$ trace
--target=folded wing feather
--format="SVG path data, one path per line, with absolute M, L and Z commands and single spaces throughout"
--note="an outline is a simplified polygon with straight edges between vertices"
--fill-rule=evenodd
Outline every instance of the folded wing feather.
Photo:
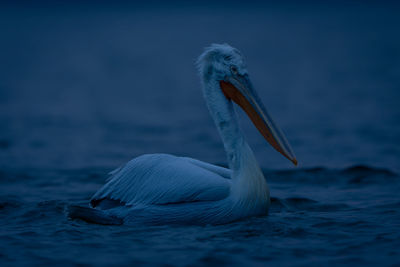
M 104 200 L 109 200 L 117 201 L 125 205 L 150 204 L 160 205 L 174 203 L 202 201 L 214 201 L 222 199 L 228 196 L 230 188 L 230 170 L 222 167 L 217 166 L 189 158 L 178 157 L 165 154 L 148 154 L 133 159 L 123 166 L 112 172 L 110 178 L 106 184 L 92 197 L 91 202 L 92 207 L 101 207 L 100 203 Z

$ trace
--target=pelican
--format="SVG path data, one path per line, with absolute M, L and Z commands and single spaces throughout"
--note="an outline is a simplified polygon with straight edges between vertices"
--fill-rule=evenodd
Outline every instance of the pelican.
M 223 142 L 227 157 L 229 169 L 190 158 L 164 154 L 148 154 L 137 157 L 110 173 L 110 177 L 106 184 L 96 192 L 90 201 L 90 207 L 70 206 L 69 211 L 70 218 L 79 218 L 89 222 L 102 224 L 149 225 L 172 224 L 223 224 L 254 216 L 267 215 L 270 202 L 270 195 L 268 185 L 252 151 L 241 132 L 234 108 L 234 102 L 243 109 L 256 127 L 269 144 L 297 166 L 297 160 L 286 138 L 271 118 L 250 82 L 243 56 L 238 50 L 227 44 L 213 44 L 204 50 L 198 59 L 197 64 L 202 83 L 203 94 L 209 110 Z

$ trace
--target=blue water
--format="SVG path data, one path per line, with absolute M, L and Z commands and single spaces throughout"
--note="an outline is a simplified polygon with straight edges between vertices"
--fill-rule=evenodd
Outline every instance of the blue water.
M 252 5 L 224 4 L 218 5 L 147 5 L 124 4 L 92 6 L 88 4 L 32 5 L 1 5 L 0 11 L 0 265 L 94 265 L 98 266 L 123 265 L 247 265 L 297 266 L 324 265 L 400 265 L 400 163 L 400 9 L 397 5 L 363 4 Z M 213 42 L 226 42 L 240 49 L 245 56 L 253 83 L 268 110 L 286 134 L 301 164 L 297 168 L 270 147 L 241 112 L 242 127 L 270 185 L 272 204 L 269 215 L 218 226 L 162 226 L 152 227 L 102 226 L 69 219 L 65 211 L 67 204 L 84 205 L 105 180 L 108 172 L 136 156 L 147 153 L 167 153 L 192 157 L 215 164 L 225 165 L 226 160 L 221 142 L 204 103 L 194 63 L 203 48 Z

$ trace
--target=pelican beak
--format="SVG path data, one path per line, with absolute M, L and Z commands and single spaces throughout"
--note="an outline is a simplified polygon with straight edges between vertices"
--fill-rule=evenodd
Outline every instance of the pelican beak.
M 274 148 L 284 156 L 294 163 L 294 165 L 297 165 L 297 160 L 291 148 L 284 135 L 277 125 L 272 120 L 257 94 L 253 88 L 248 75 L 237 75 L 234 77 L 230 76 L 226 76 L 224 81 L 220 81 L 220 86 L 225 96 L 240 106 L 246 113 L 259 131 L 269 143 Z

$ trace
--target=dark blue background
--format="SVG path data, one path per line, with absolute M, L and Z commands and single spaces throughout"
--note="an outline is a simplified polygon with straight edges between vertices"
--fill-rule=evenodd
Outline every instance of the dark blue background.
M 25 263 L 104 264 L 163 263 L 176 265 L 197 264 L 243 264 L 270 263 L 279 265 L 399 263 L 399 226 L 400 118 L 400 8 L 397 4 L 372 2 L 284 3 L 198 2 L 190 4 L 177 2 L 125 3 L 109 4 L 104 1 L 96 5 L 89 2 L 71 4 L 67 2 L 9 3 L 0 5 L 0 200 L 1 223 L 0 261 L 11 265 Z M 227 226 L 196 228 L 118 228 L 98 226 L 68 220 L 63 212 L 66 205 L 86 202 L 105 180 L 107 172 L 136 156 L 147 153 L 169 153 L 191 157 L 217 164 L 226 164 L 222 144 L 204 103 L 194 62 L 206 45 L 227 42 L 242 51 L 246 58 L 251 78 L 267 108 L 286 134 L 298 158 L 301 167 L 294 169 L 289 162 L 269 146 L 244 115 L 240 113 L 243 129 L 270 184 L 273 201 L 270 217 L 252 219 Z

